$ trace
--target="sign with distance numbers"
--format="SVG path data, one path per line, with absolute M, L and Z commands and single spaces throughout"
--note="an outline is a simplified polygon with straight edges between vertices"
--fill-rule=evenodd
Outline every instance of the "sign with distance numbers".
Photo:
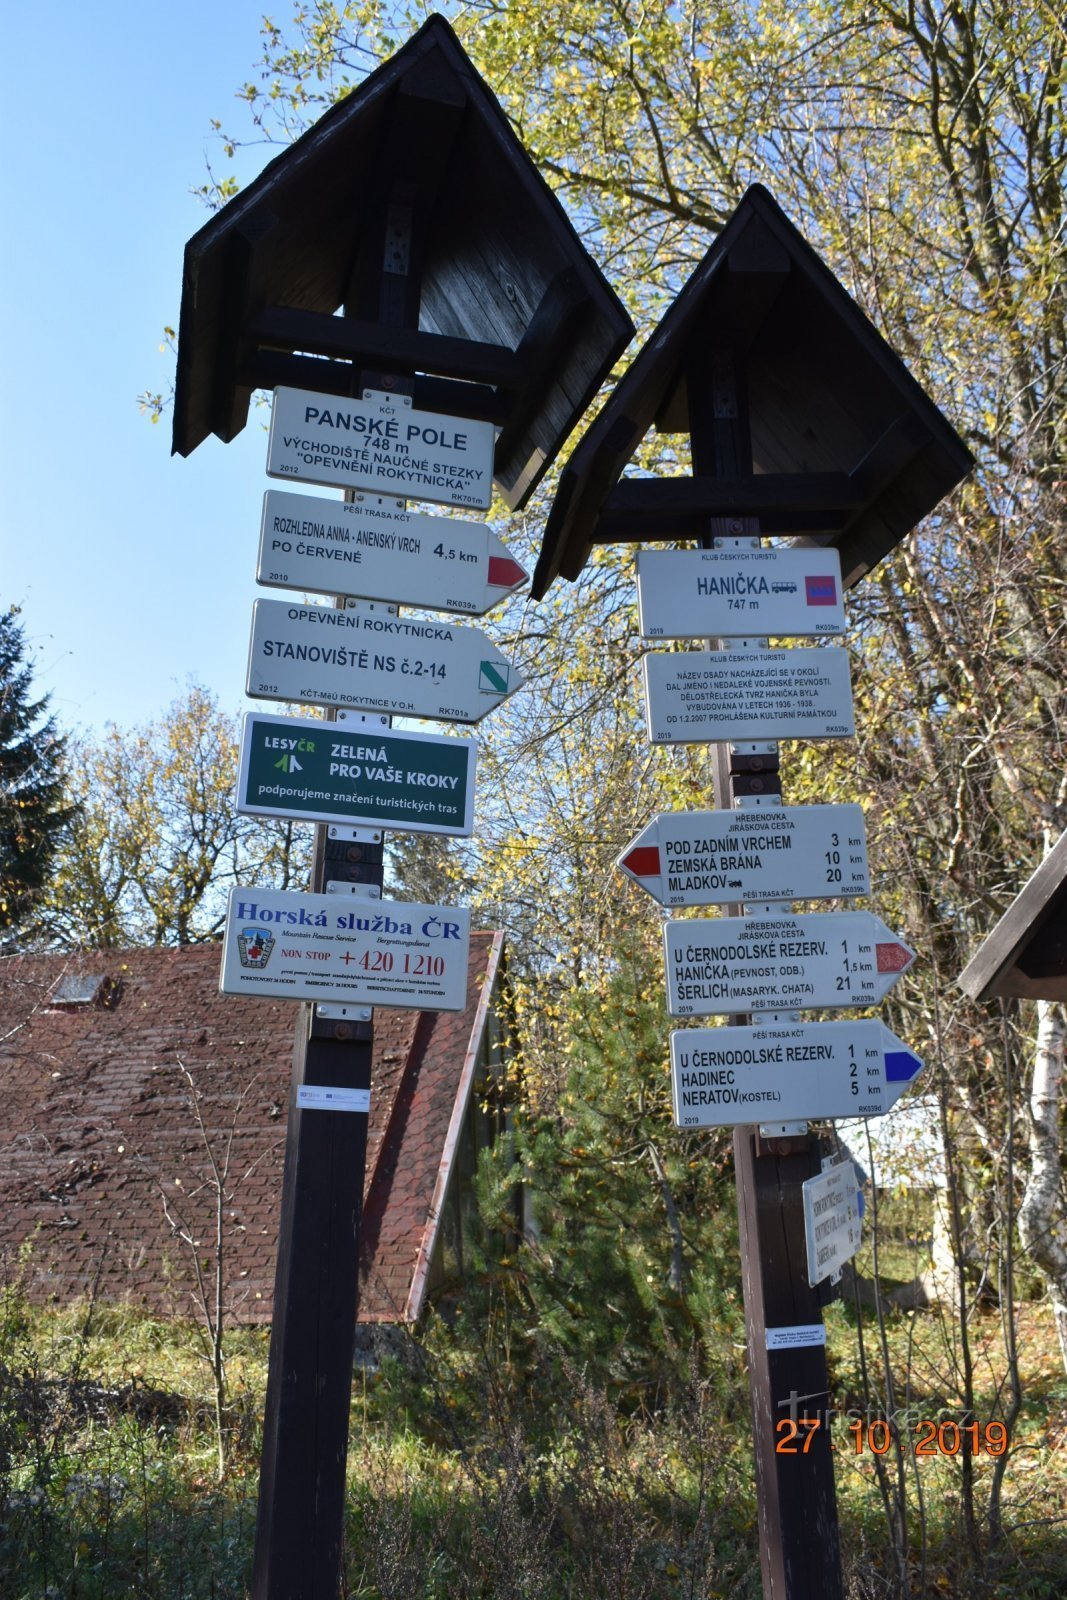
M 778 805 L 743 807 L 736 810 L 659 813 L 623 851 L 616 865 L 662 905 L 667 907 L 861 896 L 870 892 L 864 816 L 858 803 L 790 807 Z
M 261 585 L 382 600 L 424 609 L 482 615 L 497 605 L 525 581 L 527 574 L 488 524 L 407 511 L 402 500 L 368 493 L 349 503 L 269 490 L 265 495 L 256 578 Z
M 891 1108 L 923 1069 L 923 1063 L 878 1020 L 770 1024 L 673 1031 L 670 1036 L 672 1090 L 675 1124 L 680 1127 L 703 1127 L 855 1116 L 879 1116 Z
M 752 916 L 674 919 L 664 924 L 668 1009 L 672 1016 L 696 1016 L 761 1011 L 868 1006 L 882 1000 L 914 961 L 914 951 L 894 936 L 879 917 L 867 911 L 823 911 L 803 914 L 761 913 Z

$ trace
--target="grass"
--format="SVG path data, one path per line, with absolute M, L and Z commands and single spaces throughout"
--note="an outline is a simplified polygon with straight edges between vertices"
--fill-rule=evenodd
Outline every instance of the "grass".
M 674 1391 L 655 1411 L 620 1411 L 531 1330 L 486 1328 L 432 1321 L 407 1361 L 356 1378 L 352 1413 L 344 1593 L 352 1600 L 717 1600 L 758 1600 L 760 1577 L 747 1401 L 732 1365 L 680 1366 Z M 218 1483 L 209 1374 L 195 1327 L 108 1307 L 32 1310 L 11 1287 L 0 1296 L 0 1600 L 243 1600 L 249 1586 L 267 1334 L 237 1329 L 226 1336 L 231 1400 L 228 1474 Z M 908 1311 L 887 1303 L 881 1322 L 846 1302 L 827 1309 L 838 1496 L 850 1600 L 895 1596 L 1048 1600 L 1067 1591 L 1067 1390 L 1047 1306 L 1024 1301 L 1016 1314 L 1021 1402 L 1007 1459 L 915 1453 L 919 1419 L 988 1421 L 1004 1416 L 1010 1399 L 1002 1312 L 993 1304 L 970 1317 L 966 1347 L 957 1320 L 937 1310 Z M 887 1290 L 926 1261 L 923 1217 L 887 1216 L 880 1262 Z M 890 1414 L 899 1422 L 883 1456 L 872 1447 L 871 1421 Z M 851 1410 L 865 1429 L 860 1453 L 843 1417 Z

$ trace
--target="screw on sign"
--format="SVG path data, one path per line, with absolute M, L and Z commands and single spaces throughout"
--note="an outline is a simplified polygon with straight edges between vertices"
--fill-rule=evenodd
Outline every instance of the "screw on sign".
M 819 647 L 776 651 L 690 651 L 646 654 L 642 661 L 648 737 L 653 744 L 737 742 L 801 738 L 839 738 L 855 734 L 848 654 L 842 647 Z
M 491 502 L 495 438 L 493 424 L 415 410 L 408 400 L 385 393 L 368 392 L 360 399 L 347 399 L 282 387 L 275 390 L 268 450 L 268 475 L 321 486 L 369 490 L 453 506 L 487 510 Z
M 636 564 L 641 634 L 652 638 L 790 636 L 824 636 L 844 633 L 846 626 L 838 551 L 831 549 L 749 547 L 683 551 L 638 550 Z

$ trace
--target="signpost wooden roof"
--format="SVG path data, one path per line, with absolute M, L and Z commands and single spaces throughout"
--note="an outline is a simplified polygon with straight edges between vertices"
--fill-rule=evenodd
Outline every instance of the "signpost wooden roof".
M 961 988 L 974 1000 L 1005 997 L 1053 1000 L 1067 1000 L 1067 837 L 1065 833 L 1016 897 L 957 980 Z
M 673 541 L 707 534 L 711 518 L 758 518 L 760 533 L 798 536 L 802 542 L 834 545 L 840 552 L 846 588 L 868 571 L 971 469 L 971 453 L 834 276 L 760 184 L 746 194 L 563 468 L 531 590 L 539 599 L 558 575 L 576 579 L 595 543 Z M 694 433 L 687 368 L 710 380 L 712 403 L 705 431 L 724 434 L 714 477 L 623 479 L 623 471 L 652 425 L 664 433 Z M 735 459 L 729 441 L 743 407 L 752 459 Z
M 499 427 L 494 475 L 511 507 L 523 505 L 633 334 L 634 327 L 445 20 L 434 15 L 402 48 L 272 162 L 189 241 L 185 254 L 172 449 L 187 456 L 211 433 L 228 442 L 245 426 L 251 392 L 283 385 L 349 396 L 360 370 L 413 371 L 415 407 L 491 421 Z M 380 325 L 400 319 L 334 315 L 354 295 L 352 286 L 383 275 L 380 291 L 416 298 L 407 330 Z M 396 285 L 381 273 L 382 245 L 388 262 L 391 229 L 397 241 Z

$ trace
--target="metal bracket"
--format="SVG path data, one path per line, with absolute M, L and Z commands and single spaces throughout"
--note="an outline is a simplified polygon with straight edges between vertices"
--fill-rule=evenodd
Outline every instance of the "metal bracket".
M 733 808 L 737 810 L 750 809 L 758 809 L 770 807 L 782 807 L 783 801 L 780 792 L 770 792 L 762 794 L 743 794 L 735 796 Z
M 395 408 L 399 407 L 412 409 L 413 403 L 411 396 L 398 395 L 389 391 L 364 388 L 362 396 L 363 399 Z
M 712 549 L 759 549 L 763 547 L 761 538 L 757 535 L 713 536 L 712 543 Z
M 346 597 L 343 609 L 352 611 L 369 612 L 382 611 L 389 615 L 398 615 L 398 608 L 397 604 L 369 600 L 358 597 Z
M 352 503 L 361 504 L 370 504 L 387 509 L 391 507 L 398 511 L 404 511 L 406 507 L 406 499 L 374 494 L 363 491 L 352 491 Z
M 316 1018 L 329 1021 L 342 1020 L 357 1022 L 368 1022 L 373 1020 L 373 1007 L 336 1003 L 316 1003 L 313 1009 Z
M 761 1138 L 772 1139 L 784 1138 L 789 1139 L 806 1135 L 809 1126 L 807 1120 L 759 1123 L 759 1133 Z M 759 1026 L 778 1023 L 800 1023 L 800 1015 L 798 1011 L 769 1013 L 752 1013 L 750 1019 L 753 1026 Z M 760 908 L 761 912 L 792 908 L 790 902 L 769 902 Z
M 344 894 L 367 899 L 380 899 L 382 892 L 381 886 L 373 883 L 355 882 L 336 880 L 331 880 L 326 883 L 324 892 L 331 894 Z
M 351 825 L 329 825 L 327 835 L 329 839 L 351 843 L 376 844 L 382 843 L 384 830 Z

